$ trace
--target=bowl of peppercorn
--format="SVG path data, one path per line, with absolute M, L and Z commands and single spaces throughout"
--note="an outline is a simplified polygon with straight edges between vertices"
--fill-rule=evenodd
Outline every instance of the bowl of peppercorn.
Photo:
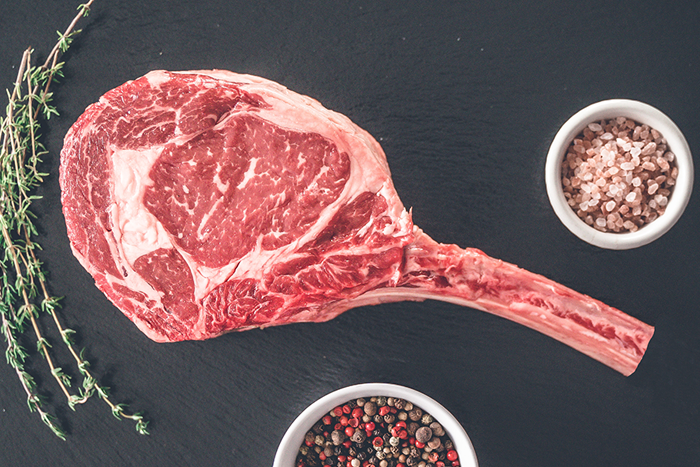
M 670 118 L 656 108 L 638 101 L 625 99 L 611 99 L 592 104 L 573 115 L 558 131 L 549 149 L 545 167 L 545 180 L 548 197 L 557 216 L 570 231 L 584 241 L 602 248 L 622 250 L 640 247 L 654 241 L 670 230 L 684 212 L 692 192 L 694 173 L 692 156 L 688 144 L 681 131 Z
M 285 434 L 279 446 L 272 467 L 477 467 L 478 463 L 473 446 L 464 428 L 450 412 L 437 402 L 425 394 L 404 386 L 382 383 L 367 383 L 347 387 L 334 391 L 313 403 L 296 418 Z

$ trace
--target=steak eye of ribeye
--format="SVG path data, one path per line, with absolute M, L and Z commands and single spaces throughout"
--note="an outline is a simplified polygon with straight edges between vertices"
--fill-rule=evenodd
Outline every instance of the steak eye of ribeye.
M 481 309 L 519 322 L 553 337 L 628 375 L 637 367 L 654 329 L 615 309 L 533 273 L 489 257 L 478 250 L 438 244 L 413 225 L 394 188 L 385 155 L 376 140 L 345 117 L 322 107 L 318 102 L 265 79 L 225 71 L 171 72 L 155 71 L 106 93 L 86 110 L 66 135 L 60 169 L 63 209 L 73 252 L 108 298 L 149 337 L 159 342 L 210 338 L 229 331 L 297 322 L 326 321 L 353 307 L 391 301 L 437 299 Z

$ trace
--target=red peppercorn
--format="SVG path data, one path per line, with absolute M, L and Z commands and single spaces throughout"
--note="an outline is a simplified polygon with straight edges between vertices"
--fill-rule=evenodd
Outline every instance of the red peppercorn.
M 345 448 L 349 449 L 351 447 L 352 443 L 350 440 L 346 440 L 346 441 L 342 443 Z
M 403 428 L 407 428 L 405 421 L 400 421 L 396 423 L 396 426 Z
M 355 418 L 359 419 L 360 418 L 364 415 L 364 411 L 360 408 L 358 407 L 352 410 L 352 417 Z
M 384 442 L 382 438 L 378 436 L 373 439 L 372 444 L 375 446 L 383 446 Z
M 349 437 L 353 435 L 355 430 L 351 427 L 349 426 L 345 428 L 345 435 Z
M 309 440 L 305 440 L 305 444 L 309 447 L 310 447 L 314 446 L 314 442 Z
M 343 413 L 342 407 L 339 406 L 333 409 L 333 413 L 336 417 L 340 417 Z
M 348 405 L 344 405 L 342 408 L 343 413 L 346 414 L 350 414 L 352 410 L 350 406 Z
M 322 450 L 318 455 L 320 460 L 322 461 L 326 459 L 327 458 L 324 452 Z
M 332 421 L 332 419 L 330 415 L 327 415 L 322 418 L 322 420 L 324 425 L 330 425 Z
M 398 434 L 398 438 L 402 439 L 406 439 L 408 435 L 408 434 L 407 430 L 403 429 L 401 430 L 400 430 Z
M 380 406 L 379 412 L 378 412 L 380 416 L 383 416 L 389 413 L 390 411 L 390 407 L 388 406 L 382 406 L 381 408 Z
M 374 431 L 375 427 L 375 423 L 373 422 L 369 422 L 365 424 L 365 430 L 368 431 Z
M 428 457 L 430 462 L 434 463 L 438 461 L 439 455 L 436 451 L 433 451 L 429 453 Z
M 458 455 L 456 451 L 454 450 L 449 450 L 446 455 L 447 459 L 451 461 L 455 461 L 458 459 Z
M 409 440 L 409 444 L 411 445 L 415 445 L 416 439 L 415 441 L 415 437 L 410 437 Z
M 439 462 L 436 462 L 436 467 L 445 467 L 445 463 L 441 461 L 437 461 Z
M 454 467 L 458 467 L 460 466 L 460 462 L 457 460 L 456 460 L 452 462 L 452 466 Z
M 349 419 L 344 415 L 339 418 L 339 421 L 342 426 L 347 426 Z
M 345 462 L 347 458 L 346 457 L 345 455 L 341 455 L 337 456 L 338 461 L 343 462 Z
M 336 423 L 334 427 L 335 430 L 341 430 L 343 427 L 341 423 Z
M 415 442 L 415 446 L 420 449 L 424 448 L 425 446 L 425 444 L 421 442 L 416 440 Z
M 350 420 L 349 418 L 348 424 L 350 427 L 357 428 L 360 424 L 358 419 L 356 418 L 351 418 Z
M 401 463 L 399 463 L 395 466 L 398 467 L 405 467 L 405 464 Z

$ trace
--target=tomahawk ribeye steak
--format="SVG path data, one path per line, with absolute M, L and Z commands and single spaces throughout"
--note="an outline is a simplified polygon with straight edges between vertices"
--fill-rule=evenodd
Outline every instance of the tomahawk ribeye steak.
M 160 342 L 210 338 L 229 331 L 291 323 L 326 321 L 353 307 L 394 301 L 436 299 L 473 307 L 519 322 L 553 337 L 628 375 L 635 370 L 653 333 L 653 328 L 611 307 L 547 279 L 485 255 L 478 250 L 437 243 L 415 226 L 394 189 L 385 155 L 376 140 L 344 116 L 324 108 L 318 102 L 265 79 L 223 71 L 173 72 L 155 71 L 106 93 L 99 101 L 87 108 L 65 137 L 60 174 L 63 209 L 73 252 L 109 299 L 150 338 Z

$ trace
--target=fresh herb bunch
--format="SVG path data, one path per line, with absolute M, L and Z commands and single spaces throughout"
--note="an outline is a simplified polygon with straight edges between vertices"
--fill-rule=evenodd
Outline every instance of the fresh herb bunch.
M 58 32 L 59 39 L 42 66 L 31 65 L 33 49 L 28 48 L 23 54 L 16 80 L 11 91 L 7 91 L 9 101 L 5 118 L 0 118 L 0 244 L 4 253 L 0 258 L 2 273 L 2 291 L 0 299 L 1 331 L 7 344 L 6 356 L 8 364 L 14 369 L 25 392 L 30 411 L 36 411 L 47 426 L 64 441 L 67 437 L 54 416 L 46 410 L 34 379 L 25 369 L 25 364 L 30 356 L 29 352 L 19 344 L 25 334 L 33 334 L 38 352 L 45 360 L 56 382 L 73 410 L 96 394 L 107 404 L 116 418 L 133 420 L 139 433 L 148 434 L 146 421 L 140 413 L 128 413 L 126 404 L 115 404 L 110 399 L 109 388 L 100 385 L 89 371 L 89 363 L 84 356 L 84 350 L 77 352 L 74 345 L 74 330 L 63 327 L 56 313 L 60 307 L 60 298 L 50 294 L 42 264 L 35 254 L 41 247 L 31 238 L 38 234 L 34 224 L 35 216 L 30 209 L 32 202 L 42 198 L 34 193 L 47 174 L 39 171 L 40 159 L 48 152 L 40 141 L 40 120 L 58 115 L 49 88 L 56 79 L 62 77 L 63 62 L 58 61 L 59 56 L 67 50 L 74 38 L 81 31 L 74 28 L 81 18 L 87 16 L 94 1 L 90 0 L 77 8 L 78 13 L 64 33 Z M 40 316 L 42 312 L 53 323 L 71 355 L 82 378 L 81 386 L 71 392 L 72 378 L 59 367 L 50 353 L 51 345 L 40 329 Z

